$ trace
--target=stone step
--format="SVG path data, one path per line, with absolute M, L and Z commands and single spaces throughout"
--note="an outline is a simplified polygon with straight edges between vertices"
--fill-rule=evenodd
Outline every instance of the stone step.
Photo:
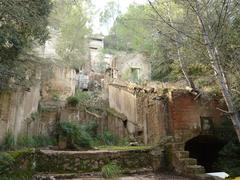
M 197 165 L 197 160 L 193 158 L 179 158 L 180 163 L 184 166 L 193 165 Z
M 185 167 L 185 172 L 188 174 L 196 174 L 194 175 L 199 174 L 204 174 L 205 172 L 205 170 L 203 166 L 197 165 L 189 165 Z
M 184 151 L 184 148 L 185 144 L 183 143 L 173 143 L 173 150 L 178 151 Z
M 189 158 L 189 152 L 187 151 L 175 151 L 175 153 L 178 159 L 179 157 L 179 159 L 182 158 Z

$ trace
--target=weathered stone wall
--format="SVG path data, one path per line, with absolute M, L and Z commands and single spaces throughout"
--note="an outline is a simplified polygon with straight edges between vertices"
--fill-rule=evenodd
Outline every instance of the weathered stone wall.
M 38 83 L 33 87 L 31 88 L 29 92 L 27 91 L 19 91 L 21 90 L 14 92 L 1 92 L 0 95 L 0 142 L 1 142 L 7 132 L 9 131 L 13 133 L 15 138 L 17 138 L 20 133 L 26 132 L 30 132 L 31 130 L 29 126 L 29 122 L 27 120 L 31 115 L 32 113 L 37 112 L 38 108 L 38 104 L 40 99 L 40 83 Z
M 12 132 L 15 138 L 17 139 L 18 135 L 23 133 L 32 135 L 43 134 L 49 134 L 48 129 L 51 129 L 54 123 L 53 119 L 56 119 L 55 116 L 51 118 L 42 118 L 45 120 L 41 121 L 38 117 L 32 118 L 32 114 L 33 115 L 37 116 L 39 102 L 41 100 L 45 101 L 50 100 L 55 96 L 59 96 L 59 98 L 64 99 L 69 96 L 75 94 L 75 80 L 74 78 L 76 74 L 74 70 L 66 69 L 61 69 L 55 66 L 52 71 L 54 75 L 50 80 L 40 83 L 40 77 L 36 80 L 37 82 L 31 87 L 29 91 L 20 90 L 14 91 L 6 91 L 0 92 L 0 143 L 5 136 L 7 132 Z M 48 114 L 52 114 L 55 112 L 48 112 Z M 43 116 L 47 114 L 46 112 Z
M 224 109 L 218 100 L 219 98 L 203 94 L 197 98 L 187 90 L 170 90 L 164 93 L 146 92 L 143 90 L 139 92 L 130 89 L 125 86 L 121 86 L 113 84 L 109 86 L 109 101 L 110 107 L 115 109 L 117 111 L 122 113 L 127 116 L 128 121 L 133 122 L 133 127 L 130 127 L 132 133 L 138 140 L 147 144 L 155 144 L 159 142 L 162 137 L 169 135 L 181 138 L 185 141 L 202 133 L 206 133 L 206 128 L 210 129 L 221 123 L 221 118 L 223 115 L 220 111 L 215 108 L 219 107 Z M 203 118 L 204 120 L 207 124 L 203 124 Z
M 151 78 L 151 65 L 147 58 L 143 55 L 142 54 L 130 53 L 131 54 L 125 53 L 121 53 L 113 58 L 113 68 L 118 70 L 118 78 L 121 79 L 129 81 L 132 81 L 132 73 L 131 75 L 132 68 L 136 68 L 140 70 L 139 71 L 138 77 L 140 81 L 150 80 Z
M 144 103 L 145 104 L 144 113 L 145 114 L 144 119 L 143 126 L 144 124 L 144 143 L 147 144 L 156 144 L 160 142 L 161 138 L 166 136 L 168 133 L 168 125 L 169 121 L 168 116 L 168 106 L 167 101 L 166 99 L 156 100 L 152 100 L 152 98 L 147 98 Z
M 60 68 L 56 66 L 54 66 L 51 71 L 50 73 L 52 73 L 51 78 L 46 80 L 42 84 L 41 93 L 42 91 L 42 100 L 45 101 L 51 100 L 55 97 L 59 97 L 62 100 L 64 100 L 75 93 L 76 84 L 77 82 L 76 78 L 76 74 L 75 70 L 67 68 Z
M 88 110 L 85 108 L 74 108 L 68 107 L 61 111 L 61 116 L 60 120 L 64 121 L 65 120 L 81 123 L 86 123 L 92 120 L 96 121 L 98 125 L 98 133 L 101 134 L 105 131 L 107 130 L 118 136 L 122 138 L 127 137 L 129 133 L 127 127 L 124 126 L 124 122 L 126 119 L 126 117 L 110 109 L 100 109 L 99 108 L 98 113 L 93 113 Z
M 211 119 L 213 127 L 221 123 L 222 118 L 221 118 L 224 114 L 220 111 L 216 109 L 218 107 L 224 109 L 223 105 L 216 98 L 206 97 L 202 96 L 196 99 L 194 95 L 185 90 L 174 90 L 170 93 L 169 104 L 169 114 L 170 116 L 172 133 L 177 137 L 181 137 L 185 141 L 189 140 L 189 139 L 202 133 L 203 129 L 201 122 L 201 118 L 205 118 L 206 117 Z
M 135 95 L 127 90 L 128 89 L 121 87 L 116 86 L 118 85 L 109 85 L 109 106 L 119 112 L 123 114 L 127 117 L 128 121 L 128 127 L 127 125 L 128 131 L 132 134 L 134 134 L 136 130 L 138 124 L 137 123 L 137 99 Z
M 131 170 L 135 170 L 143 168 L 152 168 L 152 158 L 149 152 L 151 150 L 140 150 L 118 151 L 103 150 L 101 151 L 87 151 L 83 152 L 79 151 L 73 151 L 69 152 L 65 151 L 53 151 L 43 150 L 38 153 L 37 158 L 37 164 L 36 171 L 45 173 L 49 172 L 54 173 L 72 172 L 70 173 L 93 172 L 100 171 L 103 166 L 110 163 L 114 163 L 120 166 L 125 171 Z

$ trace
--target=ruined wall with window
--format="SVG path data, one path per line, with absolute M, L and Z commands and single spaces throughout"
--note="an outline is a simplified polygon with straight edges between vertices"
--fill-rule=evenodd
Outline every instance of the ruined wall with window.
M 121 53 L 113 58 L 112 67 L 115 71 L 117 71 L 118 78 L 124 80 L 132 82 L 137 83 L 143 82 L 151 79 L 151 65 L 148 59 L 144 55 L 140 54 L 135 54 Z
M 209 134 L 214 133 L 214 129 L 223 121 L 224 113 L 217 109 L 226 109 L 224 103 L 220 101 L 220 97 L 214 96 L 211 94 L 203 94 L 198 98 L 185 90 L 175 90 L 170 92 L 169 97 L 169 112 L 170 116 L 172 133 L 176 136 L 182 138 L 183 141 L 186 141 L 200 134 Z
M 201 96 L 197 97 L 187 90 L 179 89 L 167 90 L 160 92 L 149 91 L 143 88 L 139 90 L 134 89 L 130 89 L 127 87 L 122 87 L 118 85 L 111 84 L 109 87 L 109 97 L 110 107 L 126 115 L 128 122 L 128 128 L 131 128 L 131 132 L 135 139 L 146 144 L 155 144 L 159 142 L 161 138 L 170 135 L 186 141 L 200 134 L 209 134 L 214 133 L 214 129 L 222 122 L 223 113 L 216 108 L 224 109 L 224 105 L 219 101 L 219 97 L 211 96 L 211 94 L 207 95 L 202 94 Z

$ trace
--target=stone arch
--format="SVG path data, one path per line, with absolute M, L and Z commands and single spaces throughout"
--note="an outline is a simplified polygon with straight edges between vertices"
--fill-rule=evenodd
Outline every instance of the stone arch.
M 224 141 L 213 135 L 199 135 L 185 142 L 185 147 L 184 147 L 186 151 L 189 151 L 189 155 L 192 159 L 193 158 L 197 159 L 199 165 L 205 166 L 206 172 L 212 172 L 217 170 L 215 166 L 215 164 L 217 160 L 219 151 L 221 150 L 226 143 Z

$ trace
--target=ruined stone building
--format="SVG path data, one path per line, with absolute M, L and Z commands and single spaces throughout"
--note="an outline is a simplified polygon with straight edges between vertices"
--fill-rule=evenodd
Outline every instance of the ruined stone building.
M 147 81 L 151 79 L 151 65 L 147 57 L 142 54 L 134 53 L 121 53 L 113 57 L 112 63 L 112 67 L 114 76 L 114 78 L 120 79 L 131 82 L 138 83 Z
M 153 92 L 146 90 L 140 90 L 117 84 L 109 84 L 109 103 L 110 107 L 127 116 L 127 125 L 125 125 L 130 135 L 143 142 L 146 144 L 156 144 L 163 138 L 167 136 L 173 136 L 182 139 L 183 142 L 202 134 L 213 133 L 213 129 L 218 127 L 218 125 L 223 121 L 224 114 L 216 108 L 224 108 L 218 97 L 202 96 L 196 99 L 196 97 L 188 91 L 183 89 L 165 89 L 164 92 Z

